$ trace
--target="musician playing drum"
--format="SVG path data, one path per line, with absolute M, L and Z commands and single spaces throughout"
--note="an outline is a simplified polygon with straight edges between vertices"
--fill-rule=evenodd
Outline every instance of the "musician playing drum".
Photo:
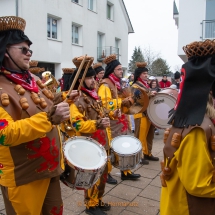
M 61 92 L 54 97 L 41 82 L 39 78 L 29 72 L 29 62 L 33 52 L 29 48 L 32 43 L 24 33 L 25 25 L 26 21 L 21 18 L 12 16 L 13 17 L 0 17 L 0 86 L 1 101 L 0 106 L 0 123 L 1 121 L 0 134 L 1 138 L 0 145 L 1 151 L 0 155 L 1 165 L 0 182 L 2 193 L 4 199 L 6 211 L 8 215 L 21 215 L 28 214 L 32 215 L 47 214 L 63 214 L 63 206 L 60 189 L 59 177 L 62 172 L 64 167 L 63 160 L 61 139 L 59 135 L 58 124 L 69 118 L 69 106 L 66 102 L 62 102 L 63 98 Z M 70 94 L 76 95 L 78 92 Z
M 142 112 L 144 113 L 139 113 L 134 115 L 135 125 L 135 137 L 136 137 L 141 141 L 144 157 L 142 160 L 141 164 L 148 164 L 148 160 L 154 161 L 158 161 L 159 159 L 158 157 L 154 157 L 151 153 L 153 142 L 154 135 L 154 131 L 155 127 L 154 126 L 146 116 L 146 112 Z M 149 98 L 155 95 L 157 91 L 151 91 L 149 85 L 147 84 L 148 70 L 146 67 L 148 63 L 142 62 L 136 62 L 137 68 L 134 73 L 134 81 L 132 87 L 142 89 L 146 92 Z
M 110 120 L 104 116 L 104 112 L 102 108 L 102 104 L 99 99 L 99 97 L 95 89 L 95 71 L 90 67 L 87 71 L 86 76 L 81 87 L 81 96 L 79 100 L 72 104 L 71 103 L 70 110 L 71 116 L 70 120 L 73 126 L 81 136 L 90 136 L 97 141 L 108 150 L 108 140 L 104 129 L 110 125 Z M 85 195 L 86 211 L 84 211 L 88 214 L 92 214 L 105 215 L 106 213 L 102 211 L 110 210 L 110 206 L 106 203 L 102 202 L 102 197 L 104 193 L 105 189 L 105 185 L 107 178 L 107 165 L 104 171 L 100 178 L 92 188 L 85 191 Z M 83 67 L 74 88 L 78 89 L 79 85 L 84 73 L 85 68 Z M 77 72 L 77 68 L 70 80 L 70 86 L 74 82 L 74 78 Z
M 129 108 L 132 104 L 131 98 L 124 99 L 118 98 L 118 94 L 119 94 L 121 89 L 121 85 L 120 81 L 122 77 L 123 73 L 122 65 L 120 63 L 116 58 L 116 55 L 109 55 L 104 61 L 107 65 L 105 69 L 105 74 L 99 88 L 98 93 L 102 100 L 103 104 L 109 111 L 110 122 L 111 126 L 106 129 L 108 135 L 109 141 L 116 137 L 124 134 L 128 134 L 128 120 L 125 114 L 121 114 L 121 109 L 125 107 Z M 138 174 L 134 174 L 129 169 L 125 171 L 121 171 L 121 180 L 133 180 L 142 177 Z M 112 178 L 109 174 L 109 183 L 115 184 L 118 182 Z M 111 169 L 111 165 L 110 164 L 108 172 L 110 173 Z

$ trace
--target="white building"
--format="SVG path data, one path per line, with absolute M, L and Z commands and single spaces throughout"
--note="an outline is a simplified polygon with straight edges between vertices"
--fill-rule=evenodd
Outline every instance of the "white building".
M 199 41 L 207 39 L 215 39 L 215 0 L 179 0 L 174 2 L 173 14 L 177 27 L 178 25 L 178 54 L 184 62 L 188 61 L 182 49 L 182 47 L 194 41 Z
M 32 60 L 36 60 L 39 61 L 39 66 L 44 67 L 55 75 L 56 78 L 60 78 L 62 73 L 62 68 L 73 68 L 72 58 L 86 54 L 94 57 L 94 62 L 102 61 L 104 57 L 115 52 L 117 54 L 125 72 L 127 71 L 128 59 L 128 34 L 134 32 L 133 28 L 126 9 L 123 0 L 0 0 L 0 16 L 5 16 L 16 15 L 25 19 L 27 23 L 25 33 L 34 44 L 30 47 L 33 51 Z

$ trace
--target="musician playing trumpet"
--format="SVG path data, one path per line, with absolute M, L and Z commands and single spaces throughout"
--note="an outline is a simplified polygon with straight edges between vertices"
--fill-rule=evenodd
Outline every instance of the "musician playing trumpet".
M 104 129 L 110 126 L 110 122 L 109 118 L 105 117 L 105 111 L 102 107 L 102 103 L 95 89 L 95 80 L 94 78 L 96 74 L 92 67 L 87 68 L 86 75 L 84 78 L 84 74 L 86 69 L 84 65 L 76 82 L 75 83 L 74 90 L 80 88 L 81 94 L 80 98 L 75 103 L 71 104 L 70 109 L 71 116 L 70 120 L 73 126 L 76 130 L 82 136 L 89 136 L 97 141 L 104 147 L 108 150 L 108 140 Z M 92 188 L 85 191 L 85 195 L 86 213 L 92 215 L 94 214 L 103 215 L 107 214 L 104 211 L 110 210 L 110 205 L 101 201 L 105 190 L 105 186 L 107 178 L 107 164 L 103 173 L 100 178 Z M 70 80 L 70 85 L 74 83 L 74 79 L 77 72 L 77 68 Z M 83 79 L 83 85 L 81 83 Z
M 158 157 L 154 157 L 151 152 L 152 148 L 154 135 L 154 131 L 155 127 L 154 126 L 146 116 L 146 111 L 142 113 L 138 113 L 134 115 L 135 127 L 135 131 L 134 133 L 136 138 L 137 138 L 141 141 L 142 145 L 142 149 L 143 151 L 144 157 L 141 162 L 141 164 L 145 165 L 149 164 L 148 160 L 154 161 L 158 161 L 159 159 Z M 137 68 L 134 73 L 134 81 L 132 87 L 135 88 L 144 90 L 149 98 L 153 96 L 158 92 L 155 91 L 151 91 L 149 86 L 147 82 L 148 73 L 148 69 L 146 68 L 147 64 L 148 63 L 142 62 L 136 62 Z
M 104 61 L 107 65 L 105 69 L 105 74 L 99 88 L 98 93 L 102 100 L 103 104 L 109 111 L 110 122 L 110 126 L 106 129 L 108 136 L 109 142 L 116 137 L 124 134 L 128 134 L 129 123 L 126 115 L 121 113 L 121 109 L 125 107 L 125 108 L 129 108 L 132 104 L 132 99 L 130 98 L 125 99 L 117 98 L 121 90 L 121 79 L 123 75 L 123 71 L 121 63 L 116 59 L 116 55 L 111 55 L 106 57 Z M 121 171 L 121 180 L 134 180 L 139 178 L 141 176 L 138 174 L 134 174 L 129 169 L 125 171 Z M 108 173 L 108 182 L 111 184 L 115 184 L 118 182 Z M 109 168 L 108 172 L 110 173 L 111 169 L 111 165 L 112 164 L 108 163 Z

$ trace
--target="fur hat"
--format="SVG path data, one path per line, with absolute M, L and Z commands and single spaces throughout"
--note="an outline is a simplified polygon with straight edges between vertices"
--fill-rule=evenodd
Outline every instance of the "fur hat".
M 177 101 L 174 109 L 170 111 L 170 117 L 169 123 L 175 126 L 180 128 L 195 125 L 201 125 L 205 115 L 206 111 L 208 96 L 211 90 L 215 97 L 215 49 L 214 40 L 201 42 L 194 42 L 189 44 L 183 48 L 188 57 L 188 61 L 182 66 L 181 73 L 181 79 L 180 88 Z
M 96 74 L 97 74 L 102 71 L 104 71 L 104 68 L 102 67 L 102 63 L 97 63 L 93 65 L 93 69 L 95 70 Z
M 13 16 L 7 16 L 3 17 L 0 17 L 0 67 L 2 66 L 3 58 L 4 60 L 4 55 L 6 51 L 6 47 L 9 45 L 17 44 L 23 42 L 27 42 L 29 46 L 33 43 L 29 40 L 29 39 L 24 33 L 26 22 L 25 20 L 19 17 Z
M 103 62 L 108 65 L 105 67 L 105 73 L 103 79 L 106 78 L 108 78 L 109 75 L 114 72 L 114 70 L 118 65 L 122 65 L 121 64 L 116 58 L 116 55 L 114 54 L 111 55 L 105 58 Z
M 79 78 L 80 80 L 83 76 L 87 63 L 90 61 L 90 67 L 88 69 L 85 77 L 89 77 L 94 76 L 96 75 L 95 71 L 91 66 L 93 62 L 94 57 L 87 57 L 87 61 L 86 62 L 82 68 L 82 69 L 76 82 L 75 85 L 74 89 L 77 89 L 79 85 Z M 77 57 L 73 59 L 73 63 L 75 62 L 77 66 L 77 67 L 74 71 L 71 77 L 70 78 L 69 83 L 69 87 L 71 86 L 77 73 L 79 67 L 80 67 L 82 59 L 83 60 L 82 56 L 77 58 Z
M 134 76 L 134 83 L 135 83 L 141 74 L 141 73 L 146 72 L 148 72 L 148 69 L 146 68 L 147 64 L 146 62 L 136 62 L 136 64 L 137 68 L 135 69 Z
M 62 68 L 63 73 L 66 74 L 72 74 L 73 73 L 75 69 L 73 68 Z
M 34 74 L 38 74 L 38 73 L 46 71 L 45 70 L 45 68 L 43 68 L 37 67 L 38 63 L 38 61 L 31 60 L 29 63 L 30 66 L 29 71 Z

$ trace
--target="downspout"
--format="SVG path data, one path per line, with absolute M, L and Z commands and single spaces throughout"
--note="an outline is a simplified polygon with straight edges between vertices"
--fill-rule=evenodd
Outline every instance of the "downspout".
M 18 0 L 16 0 L 16 16 L 18 16 Z

